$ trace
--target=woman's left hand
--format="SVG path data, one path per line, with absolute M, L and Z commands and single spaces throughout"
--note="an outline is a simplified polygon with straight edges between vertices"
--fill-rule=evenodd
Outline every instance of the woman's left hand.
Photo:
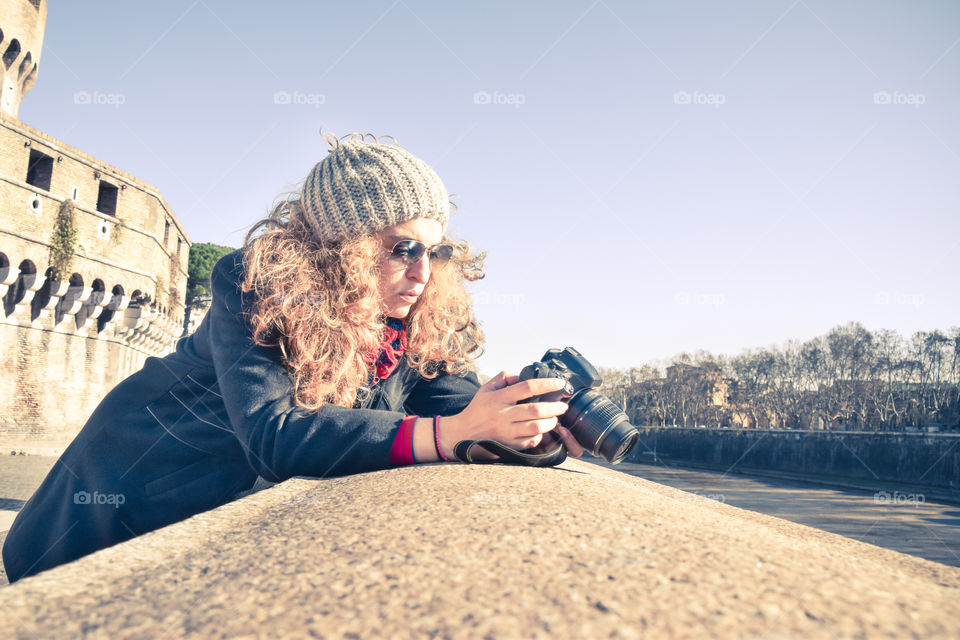
M 556 433 L 561 437 L 566 447 L 568 454 L 577 458 L 581 457 L 584 452 L 583 448 L 575 439 L 569 430 L 558 424 L 555 428 Z

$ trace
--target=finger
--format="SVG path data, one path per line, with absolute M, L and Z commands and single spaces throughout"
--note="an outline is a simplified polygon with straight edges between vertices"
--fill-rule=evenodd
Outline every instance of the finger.
M 509 378 L 517 376 L 511 376 L 505 371 L 501 371 L 495 376 L 489 380 L 488 380 L 486 384 L 482 385 L 481 390 L 490 391 L 497 391 L 510 385 Z
M 553 430 L 558 424 L 556 417 L 547 418 L 515 423 L 516 428 L 514 432 L 515 436 L 530 437 L 542 434 Z
M 519 376 L 515 375 L 507 375 L 506 374 L 505 379 L 507 385 L 513 385 L 520 381 Z
M 556 391 L 562 389 L 566 384 L 565 380 L 557 378 L 538 378 L 519 382 L 508 387 L 503 391 L 506 401 L 510 403 L 516 403 L 520 401 L 531 397 Z
M 562 402 L 535 402 L 533 403 L 520 404 L 509 408 L 504 412 L 510 420 L 516 422 L 560 416 L 566 413 L 569 408 L 569 404 Z
M 530 438 L 526 438 L 521 440 L 517 442 L 515 448 L 519 450 L 527 449 L 535 447 L 541 443 L 543 436 L 542 434 L 538 434 Z
M 556 428 L 556 432 L 560 435 L 566 447 L 569 454 L 578 458 L 582 456 L 584 452 L 584 448 L 578 443 L 569 430 L 562 426 L 558 425 Z

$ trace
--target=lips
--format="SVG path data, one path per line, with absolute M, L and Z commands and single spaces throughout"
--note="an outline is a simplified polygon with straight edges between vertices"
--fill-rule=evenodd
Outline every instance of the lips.
M 419 296 L 419 294 L 411 292 L 402 293 L 398 296 L 403 299 L 407 302 L 412 303 L 416 302 Z

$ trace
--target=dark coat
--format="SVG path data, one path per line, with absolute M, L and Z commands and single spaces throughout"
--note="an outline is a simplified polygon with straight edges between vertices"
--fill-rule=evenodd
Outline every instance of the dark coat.
M 295 476 L 326 477 L 388 468 L 391 445 L 404 415 L 450 415 L 460 412 L 474 396 L 480 384 L 474 372 L 463 377 L 445 374 L 429 381 L 408 366 L 404 358 L 391 376 L 377 384 L 359 409 L 325 406 L 312 414 L 294 405 L 292 378 L 283 365 L 279 347 L 254 346 L 248 324 L 241 312 L 249 311 L 250 293 L 241 295 L 242 260 L 239 249 L 219 260 L 212 273 L 212 306 L 194 334 L 178 341 L 176 351 L 162 358 L 148 357 L 143 368 L 119 383 L 107 394 L 16 518 L 3 545 L 3 562 L 11 582 L 228 502 L 237 493 L 252 486 L 258 475 L 274 483 Z

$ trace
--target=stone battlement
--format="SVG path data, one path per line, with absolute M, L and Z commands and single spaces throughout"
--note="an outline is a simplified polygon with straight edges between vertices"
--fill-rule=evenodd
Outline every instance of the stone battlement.
M 123 285 L 114 285 L 114 293 L 106 294 L 102 284 L 91 286 L 56 281 L 38 274 L 0 263 L 0 297 L 3 301 L 3 311 L 0 315 L 0 324 L 51 331 L 87 338 L 118 341 L 147 355 L 163 355 L 170 352 L 174 343 L 182 334 L 184 324 L 168 316 L 166 308 L 149 301 L 149 296 L 134 290 L 134 298 L 123 294 Z
M 17 450 L 57 455 L 69 443 L 106 393 L 121 380 L 140 368 L 148 356 L 160 357 L 172 351 L 183 332 L 183 319 L 177 319 L 138 290 L 127 296 L 123 285 L 112 283 L 112 292 L 108 292 L 102 280 L 94 279 L 88 287 L 83 281 L 59 282 L 39 274 L 33 268 L 22 270 L 12 266 L 7 254 L 0 254 L 0 353 L 4 374 L 0 379 L 0 451 Z
M 259 637 L 282 638 L 323 637 L 832 638 L 957 637 L 960 633 L 960 570 L 745 510 L 571 459 L 558 468 L 540 469 L 494 465 L 424 465 L 332 479 L 296 478 L 0 589 L 0 625 L 13 637 Z

